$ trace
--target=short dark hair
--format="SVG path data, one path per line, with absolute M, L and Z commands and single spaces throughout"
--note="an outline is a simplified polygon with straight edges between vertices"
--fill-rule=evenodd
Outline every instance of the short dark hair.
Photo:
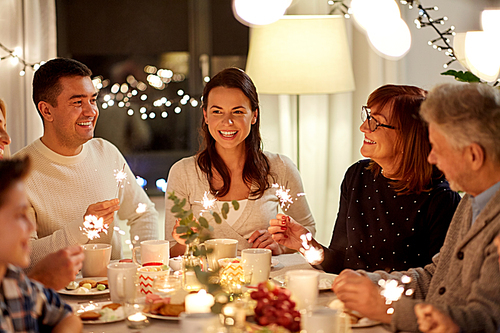
M 72 77 L 77 76 L 88 77 L 92 76 L 92 72 L 87 66 L 80 62 L 72 59 L 64 58 L 55 58 L 40 66 L 40 68 L 35 72 L 33 80 L 33 100 L 38 111 L 41 116 L 40 110 L 38 110 L 38 104 L 40 101 L 44 101 L 55 107 L 57 106 L 57 98 L 62 90 L 59 79 L 65 77 Z
M 0 160 L 0 208 L 5 202 L 6 196 L 9 191 L 14 184 L 25 179 L 29 172 L 30 168 L 30 161 L 29 156 L 21 159 L 8 159 Z

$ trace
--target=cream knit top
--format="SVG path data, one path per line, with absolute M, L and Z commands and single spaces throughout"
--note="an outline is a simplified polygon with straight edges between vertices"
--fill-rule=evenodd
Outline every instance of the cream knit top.
M 174 164 L 169 172 L 166 195 L 165 222 L 165 239 L 169 240 L 171 246 L 176 244 L 172 234 L 176 219 L 171 210 L 173 203 L 168 197 L 168 193 L 174 191 L 178 199 L 186 198 L 187 202 L 183 209 L 192 209 L 195 216 L 199 216 L 203 209 L 201 202 L 206 191 L 210 191 L 208 180 L 198 167 L 194 156 L 183 159 Z M 268 228 L 270 220 L 275 218 L 281 203 L 276 195 L 276 188 L 271 187 L 265 191 L 264 196 L 256 200 L 249 199 L 238 219 L 231 225 L 223 220 L 221 224 L 216 224 L 212 216 L 208 213 L 202 214 L 214 228 L 212 236 L 216 238 L 227 238 L 239 240 L 238 251 L 251 247 L 247 240 L 255 230 Z M 289 193 L 295 201 L 284 213 L 292 217 L 315 235 L 315 223 L 311 213 L 305 196 L 296 195 L 304 192 L 299 172 L 291 160 L 283 155 L 265 152 L 269 160 L 272 174 L 275 179 L 270 181 L 290 189 Z
M 139 241 L 158 238 L 157 212 L 153 204 L 140 186 L 135 182 L 135 177 L 118 149 L 106 140 L 95 138 L 84 144 L 81 152 L 75 156 L 63 156 L 49 149 L 38 139 L 18 152 L 15 157 L 29 155 L 32 162 L 31 171 L 26 181 L 26 187 L 30 206 L 29 215 L 36 225 L 36 230 L 32 235 L 31 267 L 48 254 L 70 245 L 90 243 L 106 243 L 112 245 L 112 259 L 121 259 L 122 253 L 120 235 L 113 227 L 117 226 L 116 215 L 122 220 L 127 220 L 132 241 L 136 235 Z M 83 226 L 85 212 L 90 204 L 116 198 L 118 185 L 115 175 L 117 171 L 122 170 L 124 163 L 127 177 L 119 190 L 120 208 L 115 216 L 115 220 L 109 227 L 107 234 L 101 233 L 99 238 L 90 241 L 79 228 Z M 147 204 L 146 212 L 141 214 L 136 212 L 139 203 Z

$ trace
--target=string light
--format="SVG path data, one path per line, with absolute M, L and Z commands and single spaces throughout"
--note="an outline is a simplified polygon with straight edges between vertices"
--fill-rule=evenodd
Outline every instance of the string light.
M 199 101 L 181 89 L 175 91 L 178 97 L 170 100 L 166 97 L 162 97 L 148 105 L 144 105 L 148 98 L 147 93 L 138 93 L 146 91 L 149 86 L 159 90 L 165 89 L 169 83 L 176 82 L 174 83 L 185 81 L 185 75 L 174 72 L 168 69 L 159 69 L 151 64 L 144 67 L 144 72 L 148 74 L 148 84 L 137 80 L 133 75 L 129 75 L 124 83 L 115 83 L 110 86 L 110 80 L 99 76 L 92 78 L 92 82 L 97 90 L 109 89 L 109 93 L 101 94 L 99 103 L 103 111 L 116 104 L 120 108 L 124 109 L 128 116 L 133 116 L 135 112 L 131 107 L 131 103 L 136 101 L 140 103 L 141 120 L 155 119 L 157 113 L 162 115 L 161 119 L 166 119 L 168 115 L 167 109 L 153 110 L 154 107 L 173 108 L 175 113 L 179 114 L 182 110 L 181 106 L 190 106 L 195 108 L 199 105 Z M 0 50 L 6 51 L 7 55 L 0 56 L 0 62 L 4 60 L 10 60 L 13 66 L 20 64 L 24 67 L 18 72 L 21 77 L 26 76 L 26 69 L 30 68 L 35 71 L 46 62 L 44 60 L 39 63 L 28 63 L 22 56 L 23 50 L 19 47 L 11 49 L 0 43 Z M 205 82 L 210 81 L 205 78 Z
M 407 5 L 410 10 L 415 6 L 419 9 L 419 16 L 414 21 L 416 28 L 419 29 L 426 27 L 432 27 L 439 36 L 432 40 L 428 41 L 428 44 L 438 51 L 445 51 L 444 54 L 451 58 L 443 65 L 444 69 L 457 60 L 453 47 L 450 44 L 450 40 L 449 36 L 455 36 L 455 27 L 451 26 L 443 31 L 440 26 L 446 24 L 448 17 L 446 16 L 436 19 L 432 18 L 429 12 L 439 10 L 438 6 L 429 7 L 425 7 L 417 0 L 400 0 L 400 4 Z M 328 5 L 332 6 L 330 13 L 331 14 L 338 12 L 342 13 L 346 18 L 350 18 L 351 10 L 344 2 L 346 0 L 327 0 Z
M 4 50 L 8 54 L 0 57 L 0 62 L 9 59 L 14 67 L 20 63 L 24 67 L 18 74 L 22 77 L 26 75 L 26 68 L 30 68 L 35 71 L 39 68 L 41 64 L 46 63 L 43 61 L 40 63 L 30 63 L 25 60 L 22 56 L 22 50 L 19 46 L 14 49 L 10 49 L 1 43 L 0 44 L 0 49 Z

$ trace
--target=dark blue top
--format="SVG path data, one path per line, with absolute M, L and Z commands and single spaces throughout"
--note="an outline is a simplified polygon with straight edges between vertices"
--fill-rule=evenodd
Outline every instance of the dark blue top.
M 391 271 L 395 270 L 400 271 L 415 267 L 422 267 L 431 262 L 432 257 L 439 252 L 456 208 L 460 200 L 459 194 L 451 190 L 444 177 L 434 180 L 431 191 L 418 194 L 399 195 L 391 188 L 390 180 L 379 174 L 376 178 L 373 173 L 366 169 L 371 160 L 361 160 L 351 166 L 347 171 L 341 186 L 341 194 L 339 210 L 330 246 L 325 249 L 325 258 L 320 267 L 328 272 L 337 273 L 346 268 L 370 271 L 381 270 Z

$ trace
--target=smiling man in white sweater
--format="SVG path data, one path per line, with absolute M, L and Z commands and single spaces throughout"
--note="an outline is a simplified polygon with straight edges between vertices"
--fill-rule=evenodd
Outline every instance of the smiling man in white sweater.
M 91 80 L 91 71 L 83 64 L 72 59 L 57 58 L 47 62 L 36 71 L 33 81 L 33 99 L 43 121 L 44 129 L 43 136 L 18 152 L 15 157 L 29 155 L 33 163 L 32 171 L 26 182 L 27 193 L 31 207 L 29 213 L 36 226 L 36 230 L 32 236 L 31 267 L 48 254 L 70 245 L 90 243 L 107 243 L 112 245 L 112 259 L 120 259 L 122 255 L 120 236 L 114 229 L 116 225 L 115 216 L 127 221 L 132 239 L 145 240 L 158 239 L 157 212 L 153 204 L 140 186 L 136 183 L 135 178 L 124 158 L 117 148 L 106 140 L 93 138 L 95 125 L 99 114 L 97 103 L 97 92 Z M 101 233 L 99 238 L 91 240 L 82 232 L 84 217 L 88 215 L 94 215 L 102 219 L 109 227 L 107 233 Z M 127 177 L 122 183 L 117 194 L 116 172 L 121 171 L 125 165 Z M 148 208 L 142 213 L 135 212 L 140 202 Z

